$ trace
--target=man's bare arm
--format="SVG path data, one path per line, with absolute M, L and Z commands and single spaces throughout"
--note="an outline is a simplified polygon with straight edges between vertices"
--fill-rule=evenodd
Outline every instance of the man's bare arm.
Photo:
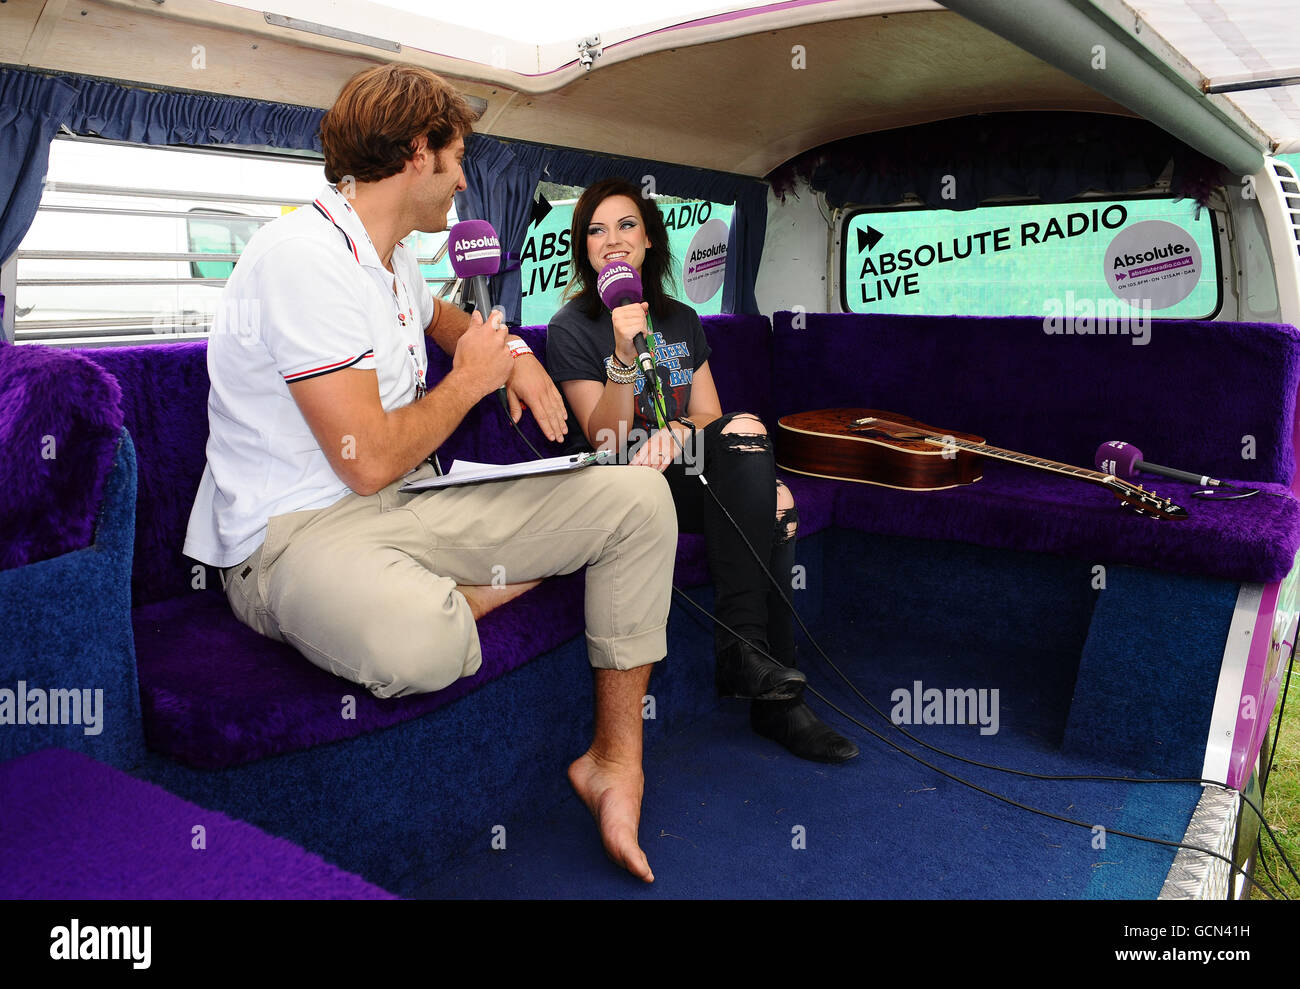
M 559 443 L 567 433 L 566 414 L 562 398 L 546 371 L 533 355 L 519 357 L 507 383 L 511 419 L 518 422 L 522 407 L 527 407 L 548 439 Z M 435 298 L 435 312 L 424 332 L 448 354 L 454 354 L 457 342 L 470 324 L 471 317 L 454 305 Z M 521 340 L 517 335 L 508 334 L 507 340 Z
M 461 334 L 453 351 L 453 369 L 422 399 L 388 413 L 382 407 L 375 370 L 347 369 L 288 385 L 293 397 L 335 473 L 357 494 L 371 495 L 412 469 L 443 443 L 473 405 L 505 382 L 513 367 L 505 342 L 505 327 L 474 322 Z
M 457 343 L 460 337 L 470 325 L 471 316 L 447 301 L 435 298 L 434 314 L 425 332 L 447 355 L 454 355 Z

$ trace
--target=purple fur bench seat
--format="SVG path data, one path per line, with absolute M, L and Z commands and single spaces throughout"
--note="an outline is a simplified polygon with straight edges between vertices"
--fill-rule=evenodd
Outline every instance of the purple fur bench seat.
M 138 496 L 132 616 L 145 736 L 150 748 L 197 768 L 223 768 L 352 737 L 421 716 L 454 701 L 578 635 L 583 629 L 583 578 L 580 573 L 548 581 L 479 620 L 484 665 L 477 674 L 436 693 L 383 701 L 311 665 L 289 646 L 259 636 L 235 620 L 220 589 L 220 575 L 180 553 L 190 508 L 205 461 L 207 379 L 205 342 L 83 351 L 119 381 L 125 425 L 135 441 L 138 459 Z M 488 462 L 508 462 L 530 456 L 492 399 L 477 406 L 439 452 L 445 467 L 458 457 Z M 755 317 L 725 317 L 706 320 L 706 329 L 724 351 L 753 345 L 763 360 L 771 347 L 767 320 Z M 741 370 L 723 382 L 746 407 L 762 414 L 770 401 L 770 377 L 765 364 Z M 682 535 L 674 580 L 681 586 L 699 585 L 708 578 L 702 537 Z M 431 345 L 430 379 L 437 381 L 450 367 L 450 359 Z M 545 329 L 528 327 L 520 332 L 544 361 Z M 544 455 L 554 452 L 527 415 L 521 427 Z M 810 507 L 807 517 L 824 525 L 830 520 L 830 498 L 823 496 L 820 510 Z M 355 697 L 355 718 L 338 717 L 343 695 Z
M 835 407 L 877 408 L 909 416 L 938 428 L 982 435 L 992 445 L 1091 469 L 1097 445 L 1112 439 L 1137 443 L 1149 460 L 1247 483 L 1263 490 L 1251 500 L 1214 502 L 1189 497 L 1193 487 L 1158 478 L 1142 482 L 1189 509 L 1190 520 L 1163 523 L 1122 510 L 1115 496 L 1095 485 L 986 458 L 982 481 L 941 492 L 906 492 L 869 484 L 824 481 L 834 489 L 833 524 L 864 531 L 1055 554 L 1242 581 L 1276 581 L 1288 574 L 1300 545 L 1300 504 L 1289 492 L 1295 469 L 1293 435 L 1300 370 L 1300 331 L 1285 325 L 1179 321 L 1154 322 L 1146 345 L 1134 345 L 1130 337 L 1045 334 L 1042 319 L 807 314 L 805 327 L 794 328 L 791 312 L 774 316 L 774 415 Z M 828 360 L 851 346 L 855 360 Z
M 221 813 L 209 811 L 79 753 L 50 747 L 0 764 L 0 862 L 0 899 L 396 899 L 391 894 L 295 845 Z M 196 827 L 202 827 L 202 847 L 196 847 Z

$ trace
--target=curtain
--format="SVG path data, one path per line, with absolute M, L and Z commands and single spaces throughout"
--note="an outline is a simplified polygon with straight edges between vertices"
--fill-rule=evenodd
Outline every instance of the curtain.
M 67 120 L 78 93 L 76 85 L 69 81 L 25 73 L 0 70 L 0 174 L 5 178 L 0 184 L 0 260 L 7 260 L 17 249 L 35 217 L 48 167 L 50 144 L 60 125 Z
M 526 239 L 536 186 L 544 178 L 554 183 L 586 187 L 603 178 L 620 177 L 642 187 L 650 177 L 657 193 L 735 205 L 730 232 L 723 301 L 723 311 L 758 314 L 754 289 L 766 231 L 767 185 L 762 181 L 737 175 L 660 162 L 553 147 L 474 134 L 467 146 L 466 169 L 467 192 L 458 195 L 458 217 L 488 220 L 502 238 L 503 252 L 520 252 Z M 516 263 L 513 270 L 493 280 L 493 296 L 506 310 L 509 321 L 518 322 L 521 305 L 521 283 Z

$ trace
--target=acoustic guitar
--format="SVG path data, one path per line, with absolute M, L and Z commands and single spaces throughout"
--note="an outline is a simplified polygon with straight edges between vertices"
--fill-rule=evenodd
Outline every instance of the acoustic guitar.
M 1115 494 L 1126 507 L 1149 517 L 1165 520 L 1188 519 L 1188 511 L 1155 493 L 1116 476 L 988 445 L 984 438 L 971 434 L 937 429 L 896 413 L 867 409 L 828 409 L 787 415 L 779 420 L 776 441 L 777 465 L 794 473 L 875 484 L 909 490 L 940 490 L 978 481 L 982 476 L 982 458 L 994 458 L 1100 485 Z

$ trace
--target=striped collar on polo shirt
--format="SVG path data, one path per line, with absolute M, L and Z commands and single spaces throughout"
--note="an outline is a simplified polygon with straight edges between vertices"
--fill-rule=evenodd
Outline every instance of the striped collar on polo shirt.
M 345 196 L 333 186 L 327 184 L 321 194 L 313 201 L 312 206 L 323 218 L 331 222 L 341 230 L 356 260 L 363 266 L 384 269 L 382 264 L 360 218 Z M 403 247 L 403 243 L 399 241 L 396 247 Z

